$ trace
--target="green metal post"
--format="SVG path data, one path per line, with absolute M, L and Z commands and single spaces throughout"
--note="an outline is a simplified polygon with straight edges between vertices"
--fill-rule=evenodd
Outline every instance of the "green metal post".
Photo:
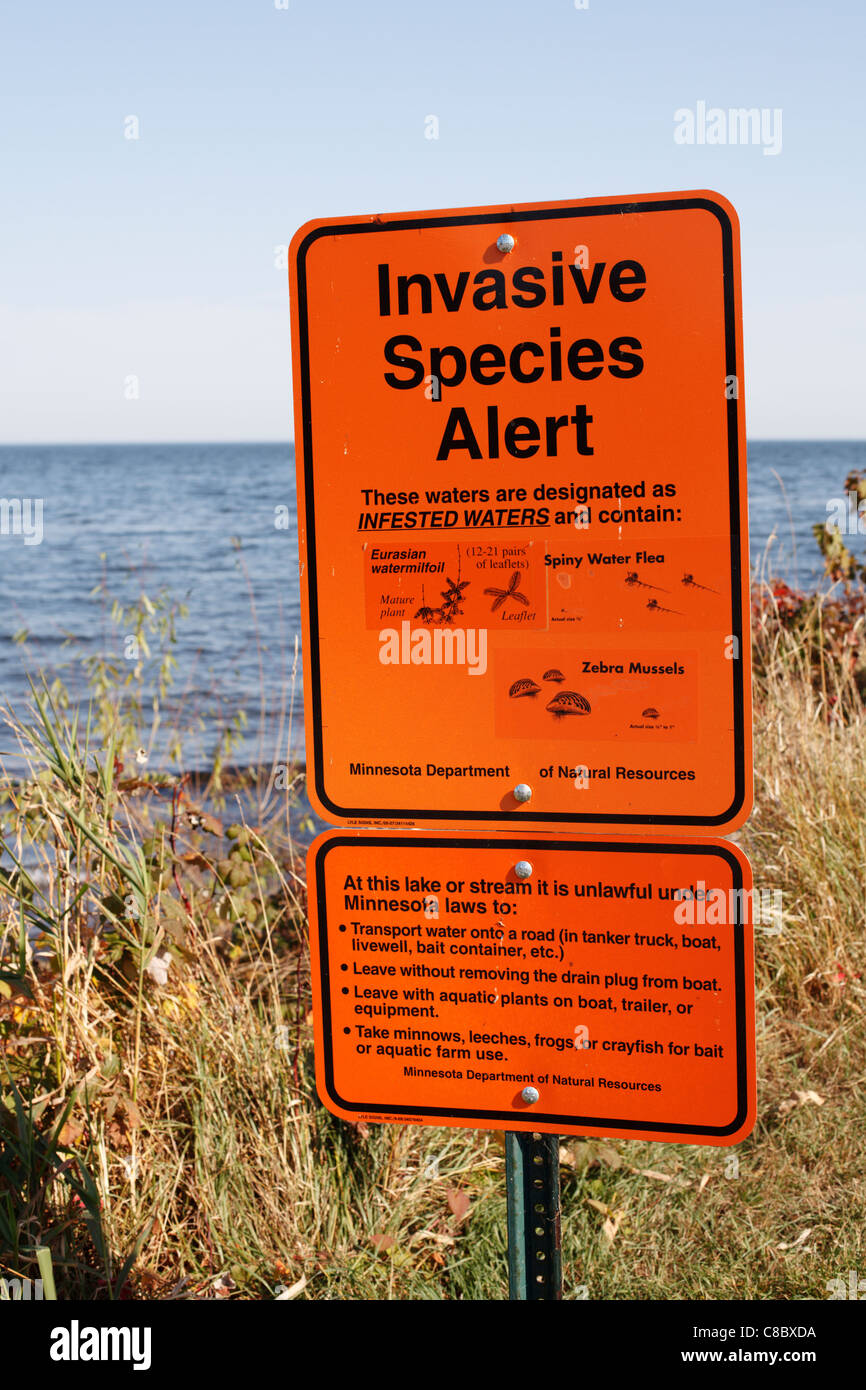
M 508 1240 L 509 1295 L 511 1301 L 559 1300 L 562 1295 L 559 1156 L 559 1136 L 519 1132 L 506 1132 L 506 1165 Z

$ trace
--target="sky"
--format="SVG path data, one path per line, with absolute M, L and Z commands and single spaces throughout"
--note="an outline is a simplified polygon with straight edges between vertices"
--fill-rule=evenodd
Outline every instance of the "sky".
M 685 0 L 493 0 L 367 0 L 148 0 L 148 4 L 18 2 L 0 19 L 0 443 L 279 440 L 293 437 L 286 247 L 297 227 L 310 218 L 706 188 L 723 193 L 738 210 L 742 232 L 747 426 L 751 438 L 865 438 L 862 326 L 866 313 L 863 153 L 865 8 L 859 0 L 733 0 L 718 5 Z M 674 132 L 701 101 L 709 108 L 758 107 L 773 122 L 763 143 L 677 143 Z

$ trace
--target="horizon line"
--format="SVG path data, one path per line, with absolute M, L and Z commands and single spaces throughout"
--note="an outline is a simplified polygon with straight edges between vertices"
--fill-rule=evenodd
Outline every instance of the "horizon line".
M 0 448 L 64 448 L 97 447 L 170 447 L 253 446 L 258 445 L 295 447 L 295 438 L 258 439 L 254 438 L 202 439 L 104 440 L 87 439 L 77 440 L 28 440 L 0 441 Z M 752 435 L 747 433 L 747 443 L 835 443 L 866 444 L 866 435 L 861 437 L 846 435 Z

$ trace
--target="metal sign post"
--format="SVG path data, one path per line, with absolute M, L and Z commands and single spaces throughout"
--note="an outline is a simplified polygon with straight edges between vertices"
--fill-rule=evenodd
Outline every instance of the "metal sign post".
M 559 1139 L 557 1135 L 508 1131 L 505 1136 L 508 1238 L 509 1298 L 513 1301 L 560 1300 L 562 1295 L 560 1195 L 559 1168 Z

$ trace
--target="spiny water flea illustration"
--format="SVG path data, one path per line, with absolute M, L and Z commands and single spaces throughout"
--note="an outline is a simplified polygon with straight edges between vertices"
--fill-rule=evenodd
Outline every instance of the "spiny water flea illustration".
M 625 583 L 630 587 L 634 587 L 668 593 L 669 591 L 658 586 L 647 583 L 639 578 L 638 573 L 633 571 L 626 574 Z
M 715 594 L 719 593 L 714 589 L 696 581 L 691 573 L 685 573 L 682 580 L 683 585 L 703 590 Z

